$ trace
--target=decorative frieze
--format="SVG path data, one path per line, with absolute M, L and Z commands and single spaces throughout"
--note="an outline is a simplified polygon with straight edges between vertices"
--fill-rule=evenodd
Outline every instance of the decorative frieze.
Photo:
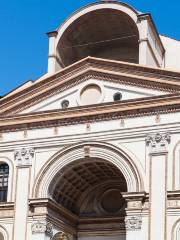
M 25 147 L 22 148 L 17 150 L 15 150 L 14 154 L 14 158 L 17 165 L 19 166 L 30 165 L 32 164 L 32 160 L 34 157 L 35 152 L 33 148 Z
M 133 231 L 141 230 L 142 220 L 142 218 L 138 216 L 128 216 L 127 218 L 126 216 L 125 222 L 126 230 Z
M 127 204 L 128 209 L 141 209 L 142 207 L 142 202 L 140 201 L 128 201 Z
M 45 233 L 47 235 L 51 237 L 53 236 L 53 225 L 51 223 L 44 220 L 40 221 L 37 221 L 33 223 L 31 229 L 32 229 L 32 233 L 35 234 Z
M 167 133 L 159 133 L 148 135 L 146 138 L 146 142 L 147 146 L 151 147 L 150 148 L 150 152 L 152 153 L 161 152 L 167 151 L 167 146 L 170 142 L 171 138 L 169 133 L 165 132 Z

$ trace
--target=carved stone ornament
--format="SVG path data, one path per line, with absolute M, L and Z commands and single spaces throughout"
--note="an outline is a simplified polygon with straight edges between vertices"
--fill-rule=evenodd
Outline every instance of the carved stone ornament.
M 90 146 L 84 146 L 84 156 L 86 157 L 90 157 Z
M 24 148 L 16 150 L 15 150 L 14 154 L 14 158 L 18 166 L 25 165 L 30 165 L 32 164 L 32 160 L 34 156 L 35 151 L 34 150 L 33 148 L 24 147 Z
M 142 207 L 142 202 L 140 201 L 128 201 L 127 205 L 129 209 L 141 209 Z
M 126 217 L 125 222 L 126 230 L 133 231 L 141 230 L 142 220 L 142 218 L 138 216 L 134 216 L 132 217 Z
M 53 238 L 53 240 L 69 240 L 70 239 L 67 234 L 63 232 L 60 232 L 56 234 L 55 235 Z
M 34 222 L 32 225 L 31 230 L 32 228 L 32 233 L 35 234 L 44 233 L 49 236 L 52 237 L 53 235 L 53 230 L 52 232 L 53 226 L 50 222 L 44 221 L 36 221 L 38 222 Z
M 148 135 L 146 138 L 146 142 L 147 146 L 151 146 L 150 147 L 151 152 L 160 152 L 165 151 L 167 150 L 167 146 L 170 142 L 171 138 L 169 133 L 155 133 L 157 134 Z

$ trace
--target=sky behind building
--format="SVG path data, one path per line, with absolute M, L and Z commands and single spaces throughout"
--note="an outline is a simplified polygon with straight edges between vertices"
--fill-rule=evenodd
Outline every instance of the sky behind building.
M 30 79 L 35 80 L 47 71 L 48 39 L 45 33 L 55 29 L 73 12 L 83 6 L 93 2 L 92 0 L 16 0 L 0 0 L 0 27 L 1 31 L 0 46 L 1 59 L 0 62 L 0 95 L 3 95 Z M 136 9 L 144 13 L 150 12 L 151 13 L 157 28 L 160 34 L 165 35 L 180 40 L 180 26 L 179 15 L 180 1 L 178 0 L 169 1 L 159 0 L 127 0 L 123 2 L 131 5 Z

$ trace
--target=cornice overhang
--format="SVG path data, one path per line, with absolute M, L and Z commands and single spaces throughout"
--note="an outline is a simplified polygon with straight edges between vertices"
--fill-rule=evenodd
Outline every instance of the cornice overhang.
M 57 214 L 63 218 L 65 218 L 70 221 L 71 221 L 72 224 L 76 225 L 78 221 L 78 216 L 77 216 L 61 205 L 57 203 L 52 199 L 48 198 L 40 198 L 36 199 L 30 199 L 29 201 L 29 205 L 31 213 L 32 216 L 39 215 L 39 211 L 36 213 L 35 209 L 37 208 L 44 209 L 44 208 L 46 209 L 45 211 L 40 214 L 44 214 L 51 215 L 52 211 L 53 211 Z
M 174 94 L 169 95 L 147 98 L 138 99 L 118 102 L 119 103 L 106 103 L 97 105 L 71 108 L 64 110 L 57 110 L 25 114 L 21 115 L 17 115 L 0 117 L 0 132 L 14 130 L 27 129 L 49 127 L 56 126 L 71 125 L 75 124 L 95 122 L 100 121 L 104 121 L 118 119 L 123 119 L 129 117 L 135 117 L 151 115 L 162 113 L 168 113 L 180 111 L 180 95 Z
M 69 88 L 76 85 L 80 82 L 84 81 L 91 78 L 113 82 L 139 86 L 146 88 L 155 89 L 171 93 L 176 93 L 180 92 L 180 73 L 176 72 L 168 71 L 156 68 L 151 68 L 134 64 L 116 61 L 100 59 L 91 57 L 88 57 L 66 68 L 51 76 L 46 78 L 41 81 L 36 82 L 27 88 L 18 92 L 13 93 L 9 96 L 6 96 L 0 99 L 0 114 L 6 115 L 15 114 L 20 112 L 57 93 L 64 91 Z

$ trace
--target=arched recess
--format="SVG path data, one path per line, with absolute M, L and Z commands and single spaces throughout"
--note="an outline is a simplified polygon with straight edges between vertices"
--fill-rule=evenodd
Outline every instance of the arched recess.
M 8 184 L 7 200 L 7 202 L 12 202 L 13 200 L 13 183 L 14 171 L 14 167 L 12 161 L 8 158 L 4 156 L 1 156 L 0 154 L 0 165 L 5 163 L 6 164 L 8 165 L 9 169 Z
M 8 234 L 5 228 L 1 226 L 0 227 L 0 240 L 9 240 Z
M 67 66 L 75 62 L 88 56 L 98 57 L 130 62 L 139 63 L 139 40 L 141 32 L 138 28 L 138 12 L 126 4 L 115 2 L 102 2 L 100 3 L 95 3 L 87 6 L 79 10 L 64 22 L 57 31 L 58 33 L 56 39 L 56 55 L 62 67 Z M 88 43 L 92 44 L 87 45 Z
M 49 160 L 41 170 L 35 182 L 33 190 L 33 198 L 48 198 L 49 194 L 48 189 L 54 178 L 63 168 L 75 162 L 80 160 L 84 162 L 91 159 L 99 159 L 105 161 L 110 164 L 116 167 L 120 170 L 126 181 L 127 185 L 127 192 L 139 192 L 144 190 L 144 186 L 143 181 L 141 175 L 138 170 L 134 163 L 133 159 L 130 158 L 128 154 L 121 149 L 110 144 L 97 142 L 88 142 L 76 144 L 70 147 L 65 148 L 57 153 L 52 157 Z
M 173 150 L 173 167 L 172 172 L 173 182 L 172 184 L 173 190 L 179 190 L 180 188 L 180 141 L 178 141 L 175 146 Z
M 179 240 L 180 238 L 180 219 L 176 221 L 172 229 L 171 240 Z

